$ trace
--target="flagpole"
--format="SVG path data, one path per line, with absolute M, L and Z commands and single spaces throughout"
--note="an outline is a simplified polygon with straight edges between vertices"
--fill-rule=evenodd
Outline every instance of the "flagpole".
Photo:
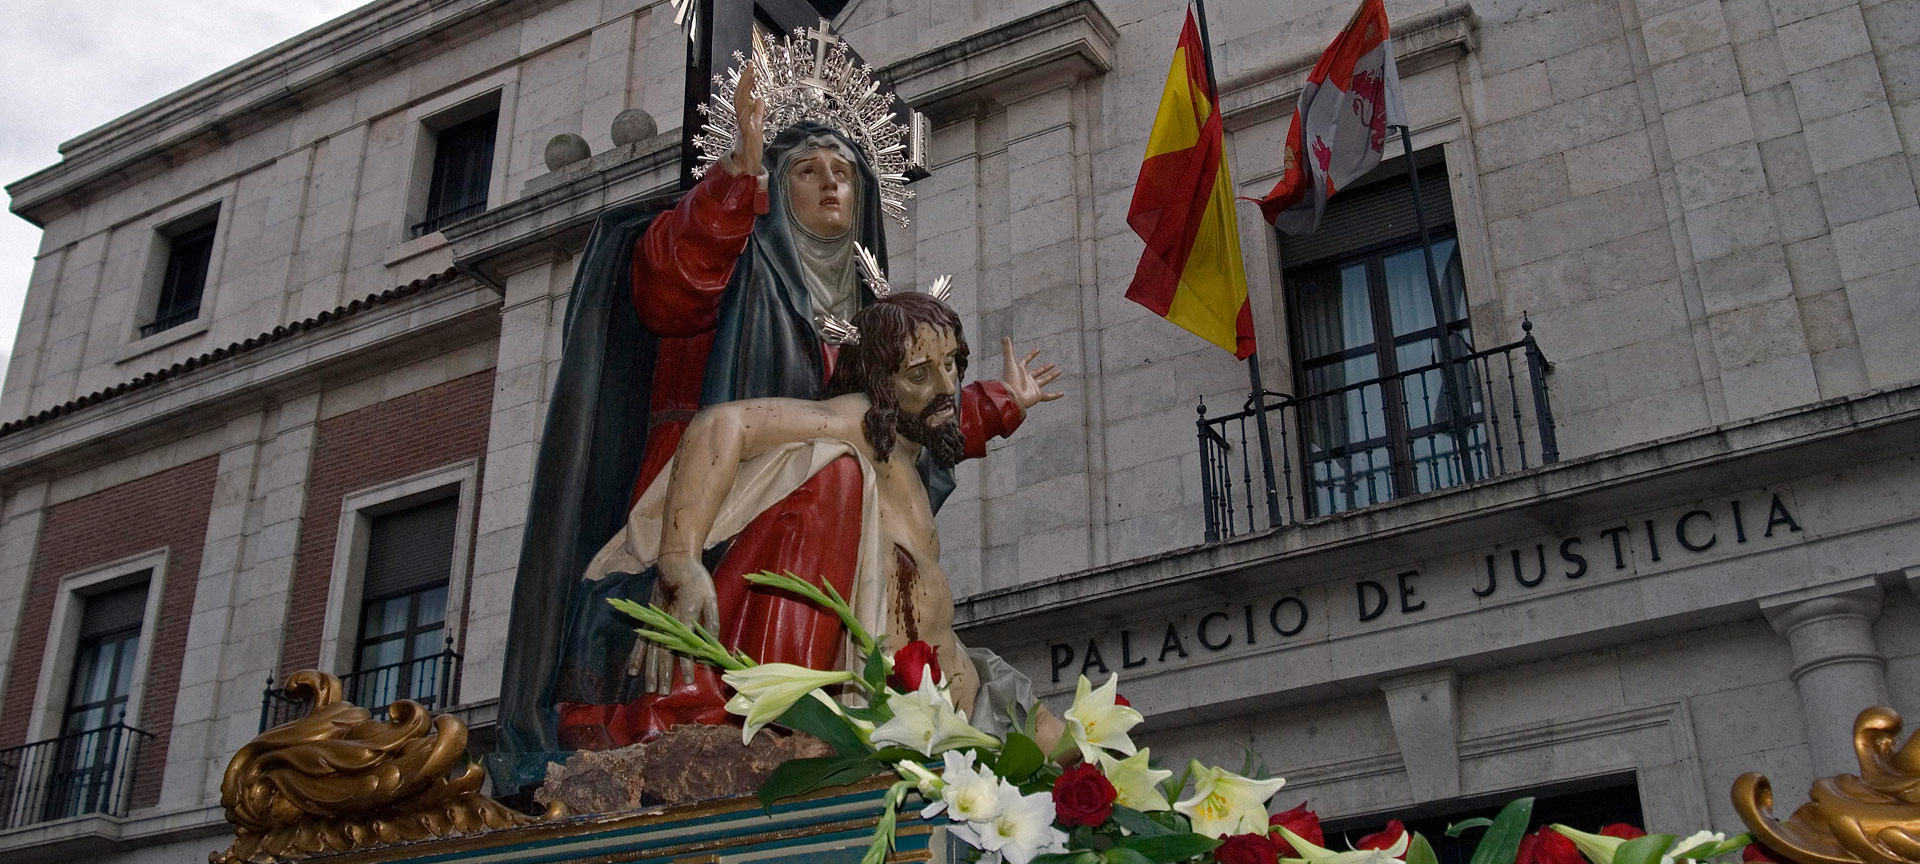
M 1251 393 L 1249 404 L 1255 411 L 1256 428 L 1265 485 L 1265 495 L 1270 528 L 1279 526 L 1279 494 L 1276 482 L 1270 443 L 1270 434 L 1265 401 L 1266 393 L 1262 378 L 1257 347 L 1246 359 Z M 1193 0 L 1202 46 L 1208 85 L 1215 113 L 1219 111 L 1219 90 L 1212 56 L 1210 35 L 1204 0 Z M 1224 163 L 1225 157 L 1223 139 L 1221 158 Z
M 1459 458 L 1465 482 L 1474 482 L 1472 454 L 1467 448 L 1467 432 L 1460 409 L 1454 370 L 1455 359 L 1451 338 L 1451 309 L 1440 282 L 1422 200 L 1409 127 L 1402 124 L 1399 128 L 1402 137 L 1404 157 L 1424 259 L 1429 293 L 1438 332 L 1439 359 L 1443 376 L 1442 391 L 1447 405 L 1451 435 L 1455 441 L 1455 455 Z

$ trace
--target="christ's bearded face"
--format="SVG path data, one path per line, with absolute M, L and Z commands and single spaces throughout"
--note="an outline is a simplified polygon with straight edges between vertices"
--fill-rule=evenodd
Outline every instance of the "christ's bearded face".
M 908 339 L 904 359 L 889 380 L 900 412 L 897 433 L 907 439 L 929 448 L 942 464 L 953 465 L 960 457 L 964 442 L 959 429 L 956 397 L 960 382 L 960 343 L 953 330 L 922 324 Z
M 787 192 L 793 215 L 807 231 L 822 239 L 833 239 L 844 235 L 852 224 L 852 211 L 855 203 L 854 167 L 843 154 L 832 148 L 818 147 L 792 159 L 786 173 Z

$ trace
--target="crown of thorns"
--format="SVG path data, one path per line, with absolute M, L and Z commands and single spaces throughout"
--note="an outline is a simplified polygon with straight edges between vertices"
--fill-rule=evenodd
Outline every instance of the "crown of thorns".
M 906 202 L 914 196 L 906 186 L 908 172 L 915 168 L 923 148 L 924 122 L 917 113 L 904 126 L 894 114 L 892 94 L 881 90 L 870 65 L 855 61 L 843 39 L 830 31 L 824 18 L 815 29 L 797 28 L 788 37 L 767 42 L 755 31 L 751 60 L 737 50 L 733 55 L 736 65 L 713 78 L 718 89 L 697 109 L 706 119 L 695 139 L 702 171 L 730 151 L 738 139 L 738 123 L 731 101 L 746 63 L 755 65 L 757 76 L 753 95 L 765 100 L 768 137 L 808 119 L 840 131 L 862 150 L 877 176 L 882 210 L 902 225 L 907 225 Z
M 893 289 L 879 265 L 877 258 L 868 248 L 855 242 L 856 258 L 861 276 L 877 299 L 883 299 L 893 294 Z M 858 328 L 849 321 L 830 314 L 822 314 L 820 328 L 824 339 L 832 345 L 857 345 L 861 337 Z M 952 275 L 942 275 L 934 280 L 925 292 L 943 303 L 949 302 L 951 295 Z

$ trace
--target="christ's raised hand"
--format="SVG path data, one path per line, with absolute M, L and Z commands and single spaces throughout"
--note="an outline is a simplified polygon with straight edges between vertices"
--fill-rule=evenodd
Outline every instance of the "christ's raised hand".
M 1061 374 L 1054 363 L 1048 363 L 1035 369 L 1032 365 L 1039 354 L 1039 349 L 1030 350 L 1023 359 L 1017 359 L 1011 338 L 1003 337 L 1004 370 L 1002 380 L 1013 400 L 1024 411 L 1039 403 L 1058 399 L 1064 396 L 1063 392 L 1045 390 L 1046 386 L 1059 378 Z

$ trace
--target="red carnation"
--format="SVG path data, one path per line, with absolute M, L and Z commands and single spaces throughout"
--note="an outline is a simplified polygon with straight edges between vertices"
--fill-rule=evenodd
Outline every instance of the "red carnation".
M 1389 821 L 1382 831 L 1362 837 L 1355 845 L 1356 850 L 1386 850 L 1392 848 L 1406 832 L 1404 825 L 1400 820 L 1394 819 Z
M 1056 818 L 1062 825 L 1096 827 L 1105 823 L 1111 815 L 1118 794 L 1113 785 L 1096 766 L 1085 763 L 1066 769 L 1053 787 L 1052 794 L 1056 809 Z
M 1612 837 L 1627 840 L 1635 839 L 1646 836 L 1646 832 L 1640 828 L 1621 822 L 1616 822 L 1602 827 L 1597 833 L 1602 836 Z
M 930 672 L 936 685 L 942 676 L 936 651 L 927 642 L 916 640 L 906 644 L 896 652 L 893 658 L 894 670 L 888 681 L 889 685 L 902 692 L 912 692 L 919 689 L 924 676 Z
M 1282 848 L 1291 848 L 1282 841 L 1277 841 L 1267 835 L 1250 833 L 1229 836 L 1223 839 L 1221 845 L 1215 848 L 1213 853 L 1219 864 L 1276 864 Z
M 1522 839 L 1514 864 L 1585 864 L 1584 859 L 1575 845 L 1570 839 L 1548 827 L 1543 827 Z
M 1317 813 L 1308 809 L 1304 802 L 1294 808 L 1272 816 L 1269 821 L 1270 827 L 1283 827 L 1303 839 L 1318 846 L 1325 846 L 1324 834 Z M 1280 854 L 1286 857 L 1303 857 L 1303 853 L 1293 847 L 1291 843 L 1281 836 L 1273 836 L 1273 840 Z

